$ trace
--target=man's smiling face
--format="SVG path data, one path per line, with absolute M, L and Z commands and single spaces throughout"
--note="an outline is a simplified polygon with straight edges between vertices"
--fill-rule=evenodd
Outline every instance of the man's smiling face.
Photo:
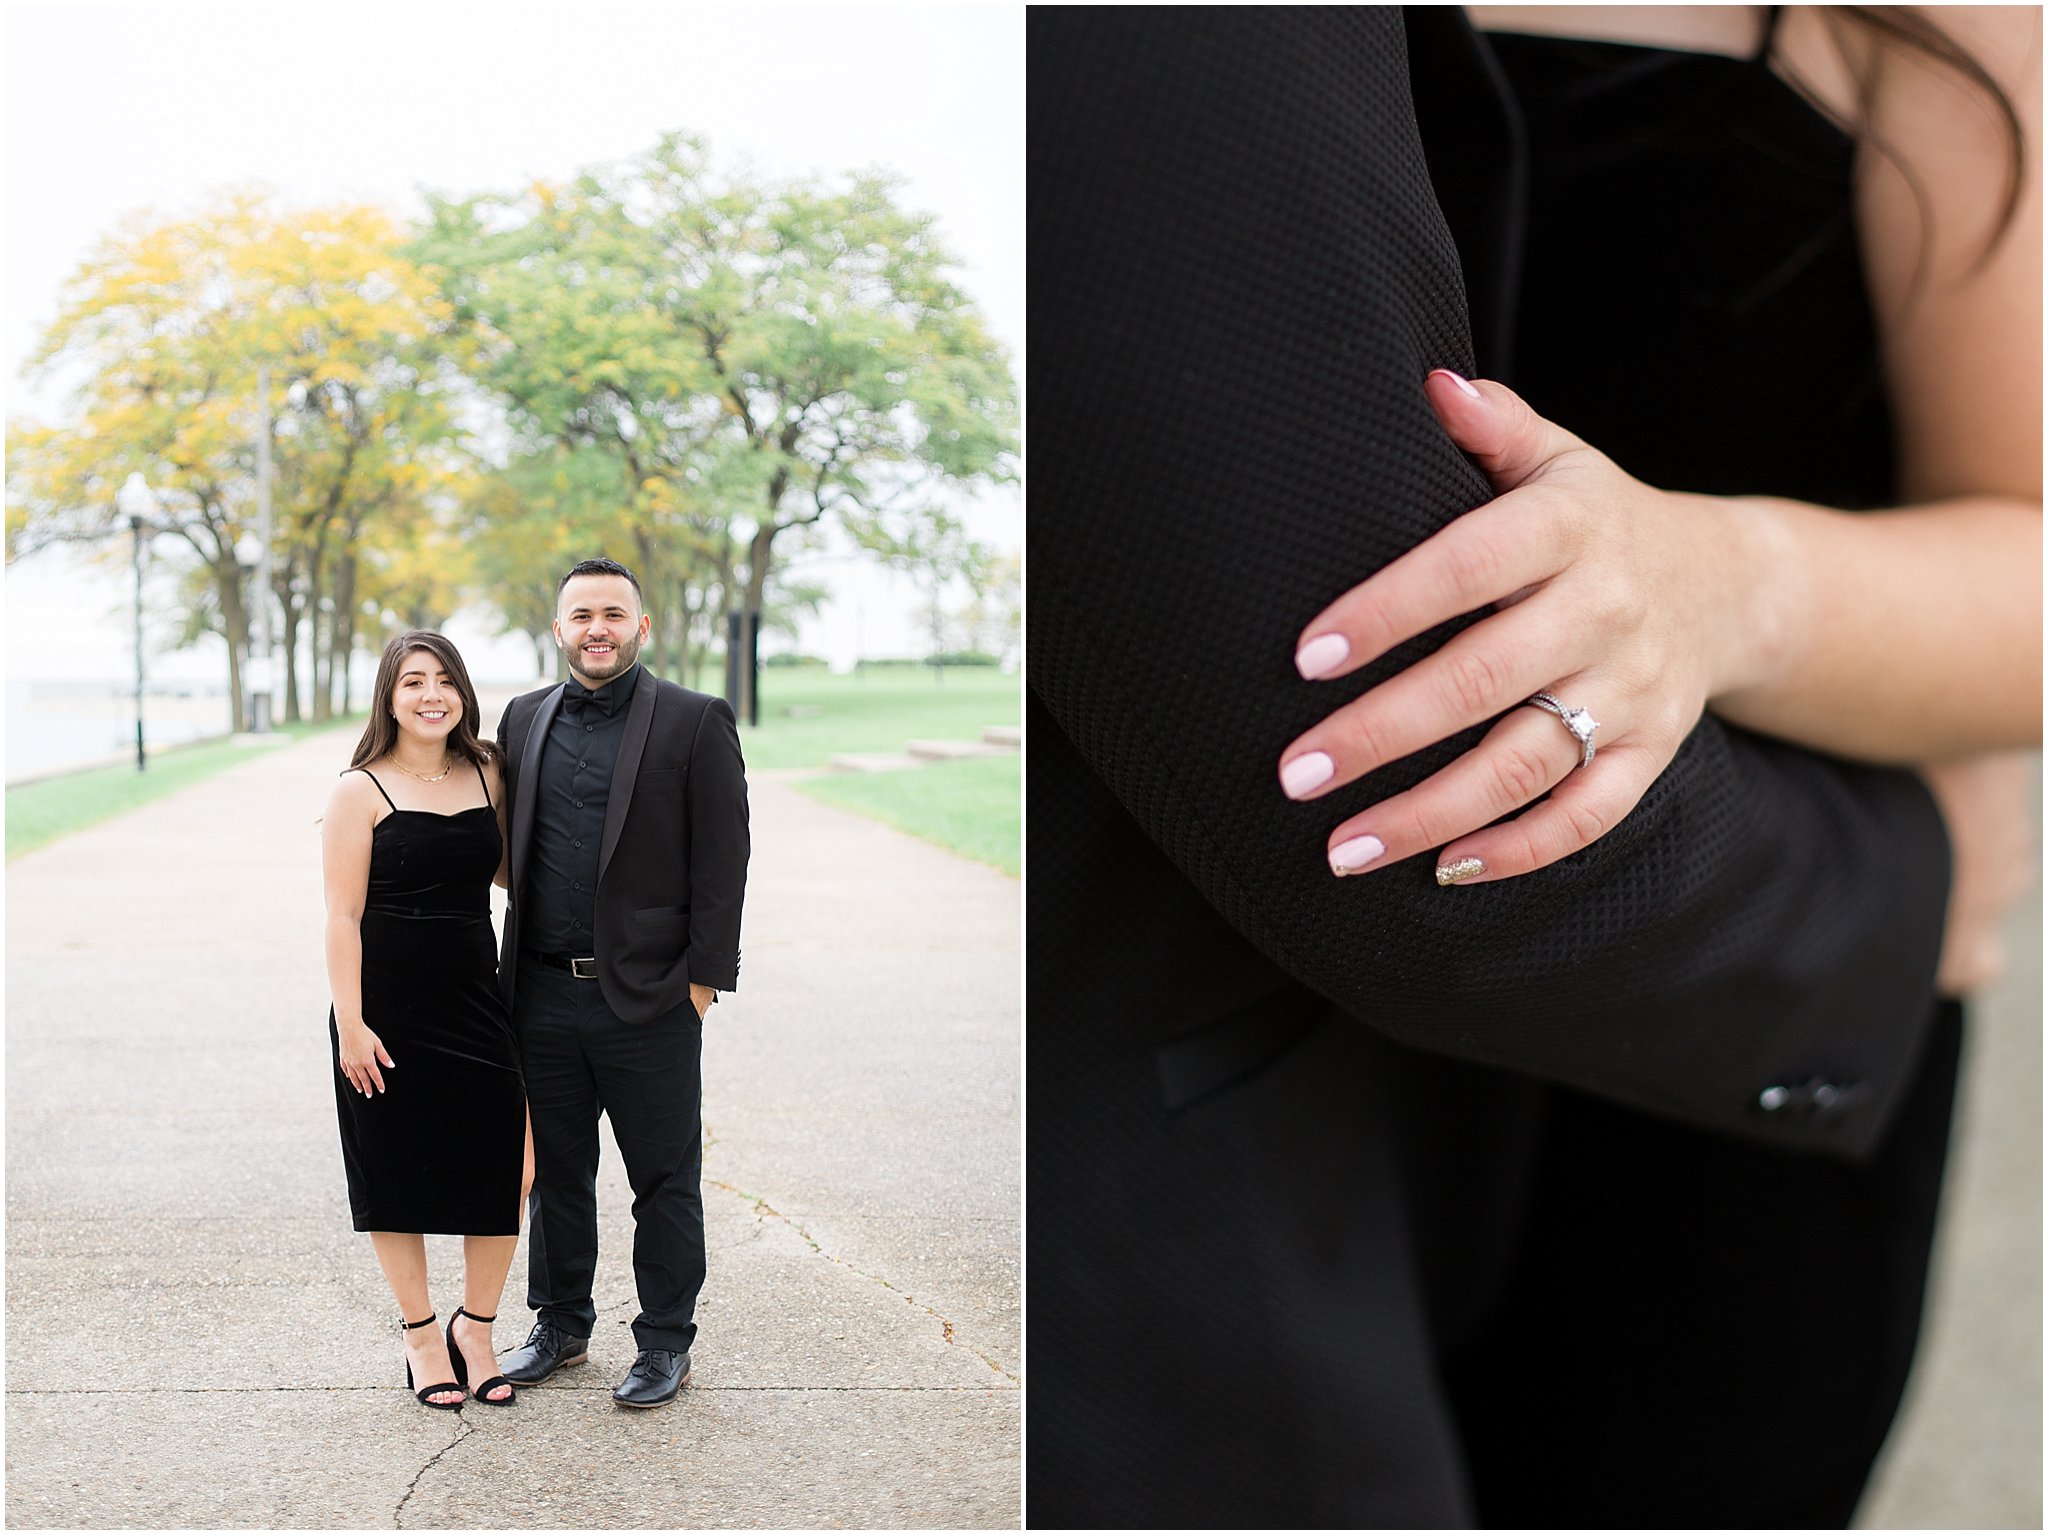
M 586 687 L 599 688 L 631 667 L 651 633 L 651 617 L 640 611 L 638 595 L 628 578 L 605 574 L 588 574 L 571 577 L 560 590 L 554 633 L 573 673 Z

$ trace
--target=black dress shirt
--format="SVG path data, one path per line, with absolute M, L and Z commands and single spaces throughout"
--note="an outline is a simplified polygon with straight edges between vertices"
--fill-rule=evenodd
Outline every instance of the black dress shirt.
M 613 681 L 593 691 L 571 676 L 545 743 L 538 775 L 532 863 L 526 893 L 529 906 L 523 923 L 522 943 L 541 952 L 578 956 L 592 955 L 595 900 L 603 826 L 626 715 L 641 670 L 637 664 Z

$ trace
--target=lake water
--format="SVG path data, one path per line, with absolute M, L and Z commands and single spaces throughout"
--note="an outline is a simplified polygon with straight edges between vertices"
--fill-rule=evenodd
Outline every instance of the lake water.
M 133 753 L 135 716 L 132 685 L 105 678 L 61 682 L 8 678 L 4 770 L 7 781 L 100 761 L 115 753 Z M 196 686 L 182 692 L 144 693 L 144 741 L 150 749 L 166 747 L 226 733 L 232 725 L 226 691 L 211 692 Z

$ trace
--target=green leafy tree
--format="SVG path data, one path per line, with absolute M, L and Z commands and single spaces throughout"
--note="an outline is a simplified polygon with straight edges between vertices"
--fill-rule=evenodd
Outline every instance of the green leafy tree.
M 947 275 L 951 262 L 928 217 L 898 208 L 890 179 L 875 175 L 776 184 L 714 173 L 698 140 L 670 134 L 645 156 L 555 185 L 463 200 L 436 199 L 416 254 L 434 272 L 476 351 L 478 379 L 498 395 L 524 451 L 596 449 L 622 468 L 621 508 L 643 583 L 665 597 L 685 628 L 670 646 L 672 662 L 687 660 L 689 632 L 704 633 L 731 607 L 763 608 L 780 540 L 834 517 L 865 543 L 901 545 L 942 500 L 939 488 L 1013 478 L 1017 400 L 1007 361 L 974 305 Z

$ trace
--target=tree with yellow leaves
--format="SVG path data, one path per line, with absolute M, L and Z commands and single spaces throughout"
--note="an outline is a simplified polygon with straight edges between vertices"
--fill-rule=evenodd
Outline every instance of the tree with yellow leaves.
M 9 558 L 49 543 L 102 541 L 123 530 L 112 501 L 115 488 L 139 471 L 159 497 L 161 530 L 186 544 L 206 580 L 202 622 L 226 638 L 235 728 L 244 726 L 242 672 L 250 628 L 250 592 L 236 546 L 255 529 L 258 363 L 268 363 L 272 390 L 275 527 L 273 549 L 288 718 L 300 717 L 299 648 L 313 647 L 314 713 L 324 718 L 345 686 L 362 560 L 383 541 L 409 542 L 438 492 L 461 474 L 445 395 L 451 384 L 448 309 L 401 251 L 406 233 L 383 211 L 359 206 L 283 212 L 258 193 L 227 194 L 191 218 L 134 217 L 105 240 L 72 278 L 30 367 L 78 375 L 74 423 L 11 428 Z

